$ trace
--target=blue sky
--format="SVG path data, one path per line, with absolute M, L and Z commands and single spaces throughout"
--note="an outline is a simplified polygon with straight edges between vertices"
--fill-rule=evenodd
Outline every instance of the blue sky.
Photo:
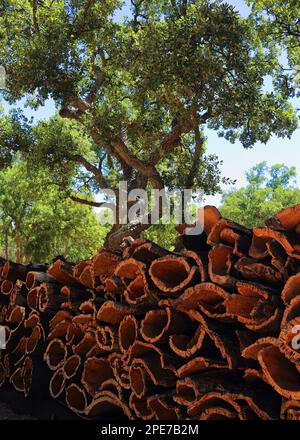
M 211 130 L 206 129 L 205 133 L 207 137 L 207 154 L 216 154 L 223 163 L 221 170 L 222 175 L 231 179 L 237 179 L 235 187 L 242 187 L 245 183 L 245 172 L 251 167 L 262 161 L 267 161 L 269 165 L 279 163 L 283 163 L 289 166 L 294 166 L 297 168 L 298 182 L 300 188 L 300 152 L 299 148 L 300 138 L 300 129 L 296 130 L 291 139 L 278 139 L 274 135 L 266 145 L 258 143 L 250 150 L 245 150 L 239 142 L 232 144 L 222 138 L 218 137 L 216 132 Z M 24 110 L 27 116 L 33 116 L 36 120 L 48 118 L 55 113 L 55 105 L 50 99 L 43 108 L 39 108 L 36 112 L 28 108 Z M 242 16 L 247 16 L 249 9 L 243 0 L 228 0 L 226 1 L 236 7 Z M 206 202 L 210 204 L 214 204 L 218 206 L 222 195 L 220 195 L 206 197 Z M 126 6 L 118 13 L 116 18 L 120 17 L 128 13 L 128 7 Z M 10 108 L 2 99 L 2 103 L 6 112 Z M 24 106 L 24 99 L 15 105 L 19 107 Z M 298 99 L 297 107 L 300 107 Z

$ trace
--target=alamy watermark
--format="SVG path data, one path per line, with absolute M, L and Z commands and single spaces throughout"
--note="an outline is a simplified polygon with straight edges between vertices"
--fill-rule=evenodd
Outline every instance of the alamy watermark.
M 291 330 L 293 334 L 295 334 L 291 341 L 291 345 L 294 350 L 299 350 L 300 348 L 300 325 L 297 325 L 293 326 L 292 330 Z
M 128 185 L 126 181 L 121 181 L 116 192 L 111 189 L 104 189 L 100 191 L 106 201 L 101 204 L 101 209 L 99 213 L 99 220 L 102 225 L 107 223 L 124 225 L 129 224 L 147 224 L 152 225 L 159 224 L 190 225 L 186 230 L 186 234 L 193 235 L 197 235 L 203 233 L 204 221 L 203 205 L 204 195 L 202 190 L 193 191 L 189 189 L 184 189 L 180 190 L 154 189 L 148 191 L 138 188 L 128 191 Z M 115 202 L 118 197 L 118 204 Z
M 0 326 L 0 350 L 6 349 L 6 330 L 4 326 Z
M 293 82 L 293 87 L 296 88 L 300 88 L 300 65 L 298 65 L 294 67 L 295 77 L 294 75 Z
M 0 66 L 0 91 L 2 90 L 6 90 L 6 81 L 7 77 L 5 68 L 4 66 Z

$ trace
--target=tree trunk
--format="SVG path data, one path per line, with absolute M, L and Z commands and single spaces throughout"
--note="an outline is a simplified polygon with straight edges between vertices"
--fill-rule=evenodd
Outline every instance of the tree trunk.
M 4 235 L 4 253 L 6 260 L 9 260 L 9 251 L 8 236 L 8 232 L 9 231 L 5 230 Z
M 125 225 L 114 225 L 110 232 L 107 234 L 104 245 L 106 248 L 112 251 L 115 251 L 119 249 L 121 245 L 127 237 L 138 238 L 142 232 L 148 229 L 152 225 L 148 224 L 140 224 L 142 223 L 134 224 L 130 224 Z
M 21 238 L 19 234 L 17 234 L 16 239 L 16 259 L 17 263 L 22 263 L 22 259 L 21 242 Z

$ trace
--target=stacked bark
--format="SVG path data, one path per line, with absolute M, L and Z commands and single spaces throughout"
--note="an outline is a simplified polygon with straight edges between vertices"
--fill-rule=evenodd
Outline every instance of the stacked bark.
M 0 324 L 6 327 L 7 345 L 0 361 L 0 386 L 11 386 L 26 397 L 34 394 L 40 396 L 50 395 L 84 418 L 203 419 L 300 419 L 300 348 L 297 343 L 300 339 L 300 205 L 284 210 L 267 222 L 267 227 L 250 230 L 222 217 L 214 207 L 205 207 L 205 232 L 200 236 L 181 236 L 186 249 L 179 253 L 172 253 L 151 242 L 140 239 L 131 242 L 119 252 L 113 253 L 103 249 L 91 259 L 74 265 L 58 260 L 50 266 L 24 266 L 1 260 Z

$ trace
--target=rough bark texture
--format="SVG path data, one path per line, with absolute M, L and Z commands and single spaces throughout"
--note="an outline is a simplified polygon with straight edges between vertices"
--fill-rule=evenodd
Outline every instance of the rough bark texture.
M 235 419 L 300 419 L 300 299 L 300 233 L 300 205 L 282 211 L 267 223 L 267 227 L 250 230 L 221 217 L 215 208 L 207 207 L 203 235 L 185 238 L 183 226 L 180 230 L 185 248 L 181 253 L 172 253 L 151 242 L 140 239 L 126 241 L 125 246 L 113 252 L 103 248 L 92 258 L 74 265 L 58 260 L 51 266 L 26 266 L 1 259 L 0 324 L 5 327 L 7 346 L 0 354 L 0 400 L 10 388 L 27 399 L 53 399 L 64 404 L 76 417 L 93 418 L 195 419 L 208 420 Z

